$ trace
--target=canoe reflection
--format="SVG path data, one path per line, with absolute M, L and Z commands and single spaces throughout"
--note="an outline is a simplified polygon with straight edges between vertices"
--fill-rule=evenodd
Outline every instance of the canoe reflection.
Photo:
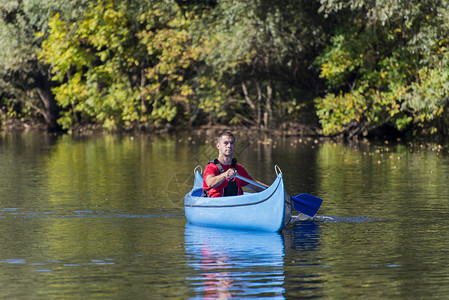
M 284 244 L 282 235 L 279 233 L 239 230 L 205 227 L 190 224 L 186 224 L 185 233 L 185 246 L 187 263 L 191 267 L 192 271 L 186 279 L 198 298 L 224 298 L 248 296 L 257 297 L 283 298 L 284 288 Z

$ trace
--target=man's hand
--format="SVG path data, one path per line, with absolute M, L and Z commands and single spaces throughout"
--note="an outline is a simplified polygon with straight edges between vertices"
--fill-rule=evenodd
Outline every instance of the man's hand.
M 239 173 L 235 170 L 231 168 L 232 169 L 229 169 L 225 172 L 215 176 L 211 174 L 206 177 L 206 183 L 209 188 L 214 188 L 221 184 L 225 179 L 233 179 L 236 174 L 238 174 Z
M 236 174 L 238 174 L 237 170 L 236 170 L 232 168 L 228 169 L 225 173 L 225 177 L 228 179 L 233 179 Z

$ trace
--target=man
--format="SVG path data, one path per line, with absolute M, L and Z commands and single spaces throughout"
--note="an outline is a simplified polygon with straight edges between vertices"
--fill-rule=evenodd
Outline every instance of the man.
M 247 186 L 254 191 L 258 192 L 264 190 L 261 188 L 234 177 L 236 174 L 252 180 L 264 186 L 268 187 L 267 185 L 253 179 L 247 172 L 242 165 L 238 164 L 232 156 L 234 151 L 235 143 L 235 136 L 230 132 L 225 131 L 218 135 L 216 147 L 217 146 L 219 153 L 218 158 L 208 163 L 205 168 L 203 179 L 203 190 L 206 197 L 217 197 L 238 195 L 242 195 L 243 193 L 242 187 Z

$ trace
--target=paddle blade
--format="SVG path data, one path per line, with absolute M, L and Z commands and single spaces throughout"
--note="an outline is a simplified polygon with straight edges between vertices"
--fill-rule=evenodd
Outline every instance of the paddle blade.
M 311 217 L 314 217 L 320 206 L 323 200 L 310 194 L 303 193 L 293 197 L 293 196 L 290 197 L 292 201 L 294 207 L 298 212 L 302 213 Z

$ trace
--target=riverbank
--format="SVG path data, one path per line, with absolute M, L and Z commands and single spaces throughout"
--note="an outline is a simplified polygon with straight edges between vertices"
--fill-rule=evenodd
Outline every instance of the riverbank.
M 176 136 L 180 138 L 187 136 L 198 138 L 214 139 L 219 132 L 227 130 L 232 131 L 238 138 L 245 138 L 265 140 L 278 136 L 286 137 L 299 138 L 305 141 L 314 142 L 332 140 L 338 142 L 347 142 L 356 143 L 360 142 L 389 143 L 400 143 L 418 145 L 430 145 L 427 147 L 432 147 L 436 145 L 444 146 L 449 145 L 449 141 L 447 137 L 441 136 L 415 136 L 404 133 L 393 132 L 388 130 L 388 128 L 384 128 L 370 134 L 349 138 L 343 135 L 335 136 L 331 137 L 323 135 L 320 128 L 316 125 L 307 125 L 291 122 L 282 124 L 275 128 L 261 128 L 253 126 L 217 124 L 210 124 L 198 126 L 177 126 L 169 124 L 165 125 L 142 125 L 130 130 L 108 130 L 99 125 L 91 124 L 76 127 L 68 131 L 48 132 L 45 125 L 37 122 L 33 124 L 15 119 L 9 119 L 0 123 L 0 132 L 5 134 L 9 133 L 36 132 L 47 132 L 52 135 L 56 136 L 63 135 L 70 135 L 76 137 L 82 137 L 97 136 L 109 134 L 132 135 Z
M 261 128 L 253 126 L 217 124 L 212 124 L 197 126 L 173 125 L 169 124 L 163 125 L 140 125 L 132 129 L 124 130 L 108 130 L 99 125 L 92 124 L 88 124 L 65 131 L 64 130 L 53 132 L 51 134 L 60 135 L 67 134 L 77 136 L 86 136 L 102 134 L 129 134 L 133 135 L 140 134 L 169 135 L 188 132 L 197 135 L 207 134 L 205 135 L 214 134 L 226 130 L 247 135 L 255 134 L 272 135 L 310 137 L 325 137 L 320 134 L 320 129 L 316 126 L 293 123 L 285 123 L 275 128 Z M 11 133 L 27 132 L 31 131 L 36 132 L 43 132 L 48 131 L 43 123 L 36 123 L 32 124 L 15 119 L 8 119 L 0 124 L 0 132 Z

